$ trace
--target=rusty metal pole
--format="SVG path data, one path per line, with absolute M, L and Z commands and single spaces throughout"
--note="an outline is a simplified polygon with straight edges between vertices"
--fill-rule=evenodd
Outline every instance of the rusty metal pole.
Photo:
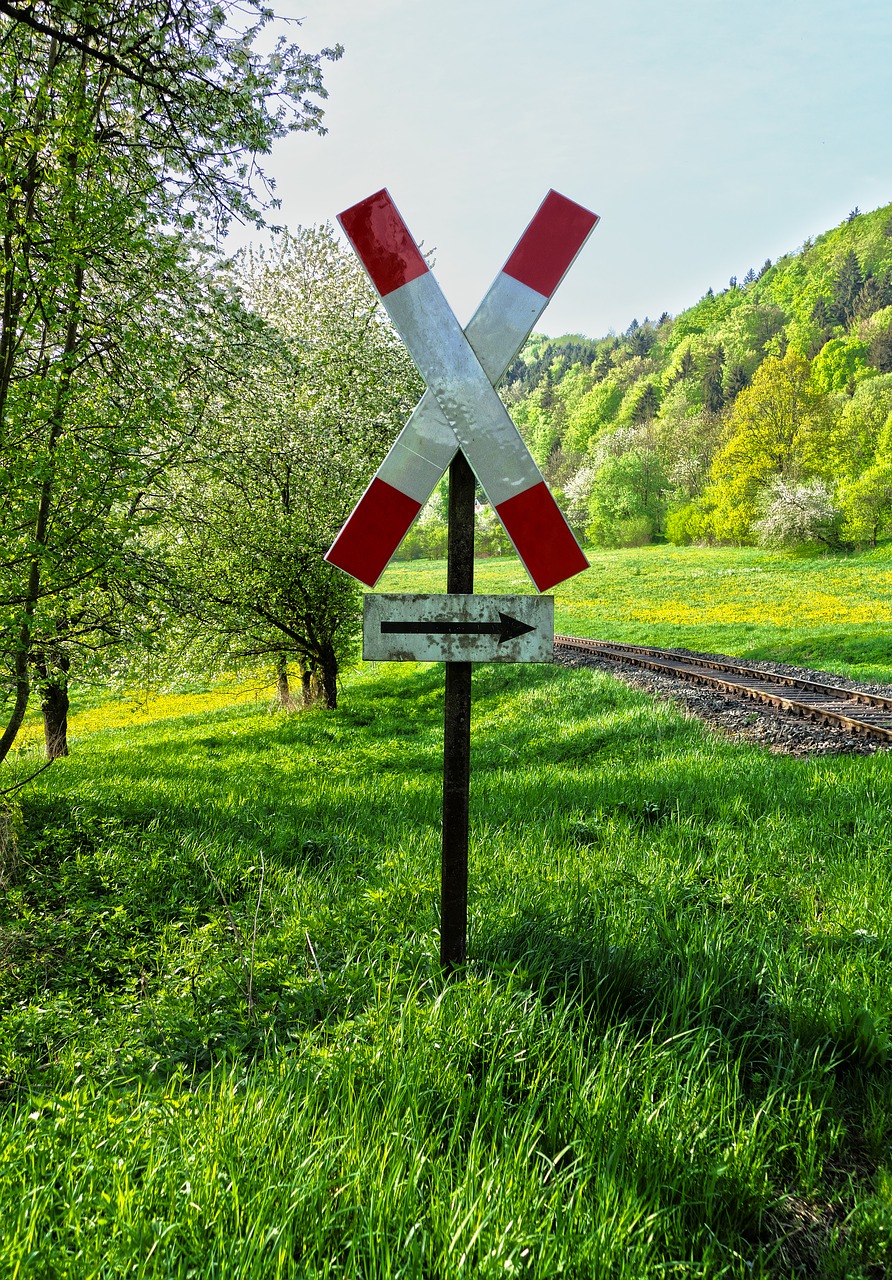
M 471 704 L 472 662 L 446 662 L 445 686 L 443 800 L 441 874 L 441 916 L 440 957 L 444 973 L 448 975 L 466 960 Z M 450 464 L 449 477 L 447 566 L 447 593 L 473 594 L 474 570 L 474 519 L 475 475 L 460 449 Z

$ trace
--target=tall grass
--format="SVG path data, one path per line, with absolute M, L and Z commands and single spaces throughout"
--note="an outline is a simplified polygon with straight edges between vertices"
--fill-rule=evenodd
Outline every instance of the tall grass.
M 482 666 L 474 675 L 470 962 L 460 981 L 443 985 L 437 963 L 442 667 L 371 667 L 350 680 L 339 711 L 275 717 L 250 704 L 87 735 L 26 793 L 18 872 L 0 915 L 0 1204 L 4 1213 L 0 1274 L 18 1277 L 547 1277 L 878 1277 L 892 1268 L 892 936 L 889 756 L 792 760 L 719 740 L 672 709 L 591 670 Z

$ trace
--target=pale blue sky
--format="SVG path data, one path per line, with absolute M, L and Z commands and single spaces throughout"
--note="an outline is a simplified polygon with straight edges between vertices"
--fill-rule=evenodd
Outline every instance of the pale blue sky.
M 846 6 L 835 0 L 547 0 L 270 0 L 277 12 L 304 20 L 293 36 L 308 51 L 339 41 L 346 47 L 342 61 L 326 69 L 328 136 L 296 135 L 280 143 L 266 165 L 277 181 L 281 222 L 291 226 L 325 221 L 382 186 L 388 187 L 415 235 L 436 252 L 435 274 L 464 324 L 549 186 L 597 211 L 603 218 L 542 320 L 539 331 L 597 336 L 666 310 L 676 313 L 699 297 L 837 223 L 857 204 L 864 212 L 892 199 L 892 6 L 881 0 Z

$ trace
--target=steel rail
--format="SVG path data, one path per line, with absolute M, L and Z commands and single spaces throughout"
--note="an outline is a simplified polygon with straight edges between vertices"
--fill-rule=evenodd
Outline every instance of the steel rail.
M 732 659 L 706 658 L 695 655 L 682 655 L 665 650 L 557 634 L 554 647 L 590 653 L 611 661 L 628 663 L 702 684 L 739 696 L 764 702 L 793 715 L 842 727 L 851 732 L 863 733 L 892 742 L 892 698 L 784 674 L 759 671 L 740 665 Z M 787 697 L 777 691 L 778 684 L 797 691 L 801 696 Z M 865 707 L 856 717 L 847 713 L 853 704 Z

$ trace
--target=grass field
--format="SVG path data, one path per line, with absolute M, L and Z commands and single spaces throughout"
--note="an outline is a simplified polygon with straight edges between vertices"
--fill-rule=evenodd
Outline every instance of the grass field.
M 155 719 L 73 722 L 73 752 L 22 792 L 23 828 L 0 908 L 0 1276 L 78 1279 L 98 1277 L 579 1277 L 826 1277 L 878 1280 L 892 1271 L 892 812 L 890 755 L 795 760 L 724 740 L 597 671 L 491 665 L 474 672 L 470 963 L 461 980 L 444 987 L 436 965 L 443 668 L 381 664 L 348 677 L 338 711 L 271 716 L 262 702 L 157 705 Z M 669 572 L 694 565 L 730 610 L 731 561 L 659 549 L 604 557 L 604 600 L 558 592 L 559 609 L 589 609 L 567 630 L 645 638 L 646 622 L 627 613 L 686 601 Z M 393 590 L 440 589 L 433 566 L 396 566 L 386 585 Z M 867 561 L 839 587 L 819 577 L 828 596 L 867 607 Z M 675 642 L 732 651 L 734 617 Z M 512 589 L 510 564 L 480 566 L 478 590 Z M 879 616 L 874 640 L 858 670 L 884 669 Z M 832 647 L 829 631 L 807 625 L 795 641 Z M 766 559 L 762 601 L 782 595 Z
M 756 549 L 655 546 L 617 551 L 590 551 L 591 569 L 555 589 L 557 630 L 570 634 L 779 660 L 819 667 L 869 680 L 892 681 L 892 550 L 884 547 L 861 555 L 803 558 Z M 392 564 L 378 586 L 385 591 L 445 591 L 444 567 L 439 561 Z M 476 591 L 526 593 L 533 590 L 525 571 L 516 559 L 489 559 L 476 564 Z

